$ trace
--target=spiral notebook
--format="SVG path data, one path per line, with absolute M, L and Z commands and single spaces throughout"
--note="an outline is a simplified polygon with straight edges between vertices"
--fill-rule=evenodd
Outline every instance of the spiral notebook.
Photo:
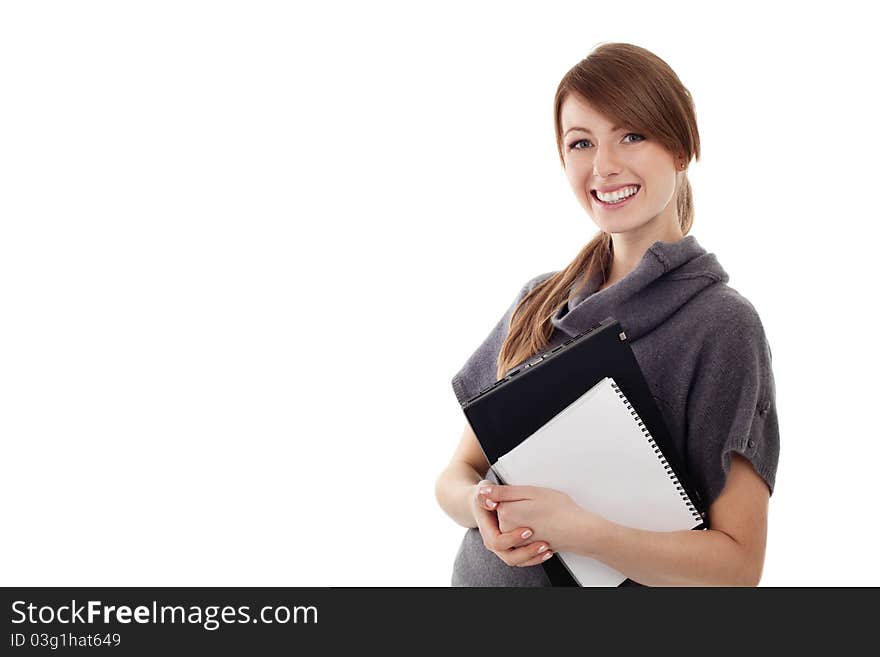
M 504 483 L 515 485 L 530 485 L 551 488 L 565 492 L 579 505 L 621 525 L 653 531 L 692 530 L 703 526 L 703 519 L 643 421 L 613 378 L 605 377 L 511 450 L 499 457 L 492 467 Z M 626 576 L 596 559 L 569 552 L 556 552 L 557 555 L 579 586 L 617 586 L 626 580 Z
M 667 474 L 674 475 L 681 487 L 680 496 L 695 517 L 699 516 L 703 523 L 693 529 L 707 528 L 707 513 L 700 488 L 692 481 L 650 387 L 643 374 L 621 323 L 613 317 L 607 317 L 599 323 L 516 366 L 503 377 L 483 388 L 460 405 L 478 440 L 488 462 L 502 483 L 519 483 L 514 480 L 508 482 L 493 465 L 512 451 L 565 411 L 580 409 L 575 403 L 608 377 L 637 414 L 638 420 L 665 461 Z M 552 586 L 579 586 L 562 559 L 553 558 L 540 564 Z M 636 583 L 626 578 L 620 586 L 629 586 Z M 593 420 L 588 418 L 585 426 L 590 427 Z M 578 464 L 579 481 L 583 475 Z M 566 466 L 574 467 L 574 462 L 566 462 Z

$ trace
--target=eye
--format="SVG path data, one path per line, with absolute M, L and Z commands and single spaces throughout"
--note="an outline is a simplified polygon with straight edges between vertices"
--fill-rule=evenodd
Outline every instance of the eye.
M 581 148 L 576 148 L 577 145 L 583 143 L 592 143 L 586 139 L 582 139 L 577 141 L 573 142 L 569 145 L 569 150 L 584 150 Z M 645 140 L 645 137 L 639 134 L 635 133 L 629 133 L 623 138 L 625 139 L 630 136 L 633 136 L 639 138 L 634 142 L 627 142 L 630 143 L 638 143 Z

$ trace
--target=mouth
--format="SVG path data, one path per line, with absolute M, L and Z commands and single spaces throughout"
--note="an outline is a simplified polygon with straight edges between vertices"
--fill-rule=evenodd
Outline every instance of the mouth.
M 602 201 L 597 195 L 596 190 L 591 190 L 590 194 L 598 205 L 604 208 L 611 209 L 615 209 L 623 206 L 627 204 L 639 194 L 641 190 L 641 186 L 639 184 L 636 193 L 615 202 L 610 202 Z

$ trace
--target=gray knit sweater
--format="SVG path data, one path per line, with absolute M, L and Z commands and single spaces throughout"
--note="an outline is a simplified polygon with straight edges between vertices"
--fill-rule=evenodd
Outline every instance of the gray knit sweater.
M 551 320 L 555 328 L 548 350 L 610 316 L 619 320 L 667 424 L 679 458 L 709 507 L 722 491 L 728 474 L 731 451 L 745 456 L 773 493 L 780 446 L 770 348 L 759 315 L 749 301 L 725 283 L 730 279 L 713 254 L 706 252 L 690 234 L 675 243 L 655 242 L 632 272 L 605 290 L 597 292 L 602 280 L 596 275 L 581 293 L 564 304 Z M 546 586 L 550 584 L 541 566 L 510 567 L 485 548 L 477 528 L 467 530 L 453 565 L 452 586 Z M 508 330 L 514 307 L 533 287 L 556 272 L 549 272 L 533 278 L 525 284 L 493 330 L 454 376 L 451 385 L 460 404 L 496 380 L 497 357 Z M 483 477 L 498 483 L 490 469 Z

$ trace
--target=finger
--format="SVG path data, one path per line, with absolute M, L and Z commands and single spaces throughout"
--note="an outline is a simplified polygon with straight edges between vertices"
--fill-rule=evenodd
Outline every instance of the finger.
M 520 567 L 540 563 L 546 558 L 547 553 L 553 554 L 546 542 L 537 542 L 526 546 L 512 549 L 502 553 L 502 558 L 508 565 Z
M 525 567 L 537 565 L 543 563 L 548 560 L 554 555 L 553 551 L 548 549 L 548 550 L 542 553 L 538 554 L 532 558 L 519 565 L 519 567 Z
M 530 486 L 487 485 L 481 485 L 478 489 L 479 494 L 496 503 L 504 501 L 514 501 L 534 498 L 534 487 Z
M 488 524 L 494 530 L 494 534 L 500 534 L 501 532 L 497 514 L 493 511 L 488 510 L 483 507 L 478 507 L 475 511 L 475 518 L 478 523 Z
M 497 503 L 489 499 L 486 496 L 479 493 L 480 490 L 486 488 L 491 487 L 493 483 L 484 479 L 477 483 L 477 497 L 479 505 L 483 508 L 489 510 L 495 510 L 497 507 Z
M 506 532 L 501 532 L 496 538 L 497 549 L 509 549 L 529 545 L 535 540 L 532 538 L 533 532 L 529 528 L 522 527 L 517 529 Z
M 475 511 L 475 519 L 477 523 L 477 527 L 483 540 L 484 544 L 488 549 L 492 549 L 501 533 L 498 524 L 497 514 L 478 507 Z
M 523 547 L 532 544 L 535 540 L 532 530 L 525 528 L 521 528 L 509 532 L 517 537 L 513 547 Z
M 485 496 L 480 496 L 480 505 L 484 508 L 491 511 L 497 511 L 498 502 L 493 501 Z
M 533 541 L 533 530 L 524 527 L 508 532 L 500 532 L 497 516 L 491 512 L 478 510 L 477 524 L 485 547 L 489 550 L 496 553 L 504 553 L 512 549 L 530 545 Z

